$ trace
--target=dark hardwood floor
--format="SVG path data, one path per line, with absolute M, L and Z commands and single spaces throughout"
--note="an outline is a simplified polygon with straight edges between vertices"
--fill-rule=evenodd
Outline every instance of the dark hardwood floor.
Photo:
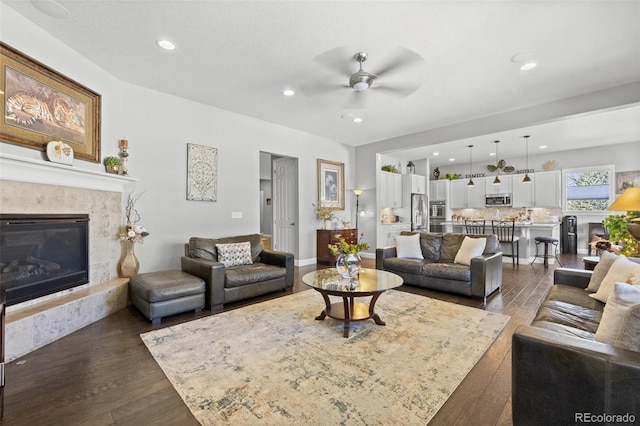
M 161 326 L 153 327 L 134 307 L 129 307 L 6 365 L 5 410 L 2 424 L 13 425 L 194 425 L 198 424 L 153 359 L 139 337 L 140 333 L 194 319 L 192 312 L 163 319 Z M 511 319 L 504 330 L 432 420 L 431 425 L 511 425 L 511 335 L 519 325 L 529 323 L 552 283 L 554 266 L 544 269 L 541 264 L 512 267 L 510 263 L 503 263 L 503 290 L 489 299 L 487 303 L 453 295 L 405 286 L 401 290 L 420 295 L 509 315 Z M 314 269 L 316 265 L 297 268 L 293 292 L 308 290 L 299 277 Z M 582 268 L 581 255 L 562 255 L 561 259 L 567 267 Z M 286 295 L 289 291 L 227 306 L 225 310 L 237 309 L 248 304 Z M 374 268 L 374 261 L 365 259 L 365 266 Z M 211 315 L 205 311 L 200 316 Z

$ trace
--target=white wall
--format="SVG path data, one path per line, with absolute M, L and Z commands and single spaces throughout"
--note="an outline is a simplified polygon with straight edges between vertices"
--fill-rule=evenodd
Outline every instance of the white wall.
M 299 251 L 296 255 L 297 262 L 315 258 L 315 231 L 319 225 L 312 206 L 317 199 L 317 182 L 316 159 L 321 158 L 345 163 L 345 187 L 354 188 L 354 149 L 339 143 L 141 87 L 119 81 L 6 6 L 0 4 L 2 36 L 4 42 L 101 94 L 102 98 L 102 157 L 118 153 L 117 140 L 127 138 L 130 144 L 128 167 L 130 176 L 139 179 L 136 191 L 145 191 L 137 206 L 142 216 L 141 222 L 150 232 L 143 245 L 137 247 L 136 252 L 141 264 L 141 272 L 178 268 L 184 244 L 192 236 L 214 237 L 260 232 L 259 203 L 259 150 L 299 158 Z M 186 143 L 194 143 L 218 148 L 218 202 L 186 201 Z M 0 142 L 0 152 L 34 158 L 44 158 L 41 152 Z M 102 165 L 76 160 L 77 167 L 101 170 Z M 243 219 L 231 219 L 231 212 L 243 212 Z M 348 208 L 355 203 L 348 192 L 346 198 Z

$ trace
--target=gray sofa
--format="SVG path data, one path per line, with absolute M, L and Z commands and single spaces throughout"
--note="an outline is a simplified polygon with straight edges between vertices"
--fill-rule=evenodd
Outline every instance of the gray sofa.
M 603 303 L 588 296 L 586 289 L 593 271 L 559 268 L 554 271 L 554 285 L 541 305 L 532 324 L 518 327 L 512 336 L 512 412 L 514 425 L 562 425 L 594 422 L 584 420 L 587 416 L 632 414 L 636 421 L 640 420 L 640 353 L 595 341 L 594 337 L 604 309 Z M 625 423 L 614 419 L 604 419 L 595 424 Z M 639 263 L 640 259 L 631 259 Z
M 496 235 L 487 235 L 456 233 L 430 233 L 420 232 L 420 243 L 423 259 L 413 259 L 397 258 L 396 247 L 392 246 L 376 249 L 376 268 L 394 273 L 402 277 L 405 284 L 441 291 L 449 292 L 480 299 L 485 301 L 488 296 L 501 287 L 502 279 L 502 254 L 499 250 L 500 245 Z M 473 238 L 488 238 L 483 255 L 471 259 L 471 266 L 453 263 L 455 258 L 465 236 Z M 404 231 L 400 235 L 411 235 L 416 233 Z
M 294 276 L 294 255 L 289 253 L 265 250 L 260 234 L 251 234 L 216 239 L 195 237 L 190 238 L 189 243 L 185 245 L 185 255 L 181 259 L 181 267 L 183 271 L 203 279 L 206 285 L 205 301 L 207 306 L 213 311 L 220 311 L 225 304 L 261 295 L 278 290 L 282 291 L 293 286 Z M 218 253 L 215 245 L 246 242 L 250 242 L 251 250 L 252 264 L 227 267 L 222 263 L 218 261 Z

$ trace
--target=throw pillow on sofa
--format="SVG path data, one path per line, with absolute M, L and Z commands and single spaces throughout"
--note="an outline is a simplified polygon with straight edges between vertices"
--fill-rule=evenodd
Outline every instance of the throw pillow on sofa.
M 454 259 L 454 263 L 461 264 L 469 266 L 471 263 L 471 258 L 476 257 L 482 255 L 486 246 L 487 238 L 472 238 L 465 236 L 459 250 Z
M 623 255 L 619 255 L 611 267 L 602 281 L 596 293 L 588 295 L 591 297 L 604 303 L 606 303 L 612 291 L 613 291 L 614 283 L 621 282 L 631 284 L 640 284 L 640 264 L 630 261 Z
M 595 334 L 595 340 L 600 342 L 612 344 L 620 344 L 625 345 L 624 341 L 618 342 L 620 333 L 624 322 L 631 308 L 635 306 L 640 306 L 640 286 L 632 285 L 618 282 L 614 284 L 614 288 L 607 302 L 603 312 L 602 317 Z M 635 336 L 636 341 L 635 346 L 638 346 L 637 342 L 640 336 Z
M 590 292 L 597 292 L 603 280 L 607 274 L 609 270 L 613 264 L 618 258 L 618 256 L 610 252 L 605 251 L 600 255 L 600 259 L 598 263 L 595 267 L 592 275 L 590 279 L 589 284 L 586 290 Z
M 423 259 L 423 257 L 420 245 L 420 234 L 417 233 L 412 235 L 400 235 L 395 237 L 396 241 L 396 250 L 398 258 L 402 258 Z
M 224 263 L 225 267 L 252 264 L 251 247 L 250 242 L 241 242 L 243 243 L 220 244 L 216 244 L 216 248 L 218 252 L 218 262 Z

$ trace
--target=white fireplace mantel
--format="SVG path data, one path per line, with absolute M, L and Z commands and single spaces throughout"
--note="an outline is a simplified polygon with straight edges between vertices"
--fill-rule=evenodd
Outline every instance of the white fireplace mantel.
M 125 176 L 106 173 L 77 167 L 39 160 L 26 158 L 8 154 L 0 153 L 0 180 L 6 180 L 73 187 L 115 192 L 124 192 L 127 185 L 138 181 L 138 179 Z

